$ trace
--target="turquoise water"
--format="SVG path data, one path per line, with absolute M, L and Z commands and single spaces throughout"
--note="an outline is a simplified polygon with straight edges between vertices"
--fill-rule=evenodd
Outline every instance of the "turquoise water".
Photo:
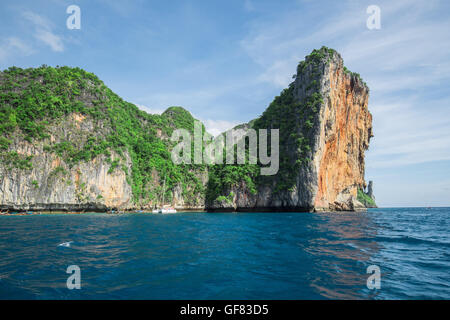
M 372 209 L 367 213 L 314 214 L 303 213 L 184 213 L 169 215 L 137 214 L 113 215 L 100 214 L 66 215 L 0 216 L 0 299 L 328 299 L 450 299 L 450 236 L 449 229 L 450 208 L 397 208 L 393 209 Z M 66 286 L 67 275 L 66 270 L 69 265 L 79 265 L 81 272 L 81 290 L 69 290 Z M 381 271 L 381 289 L 369 290 L 365 284 L 370 275 L 365 272 L 369 265 L 378 265 Z M 68 247 L 57 245 L 72 241 Z

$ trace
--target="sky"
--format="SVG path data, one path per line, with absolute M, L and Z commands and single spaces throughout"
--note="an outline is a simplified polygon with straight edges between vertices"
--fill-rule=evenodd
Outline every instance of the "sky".
M 374 137 L 366 154 L 366 180 L 374 180 L 374 191 L 378 205 L 384 207 L 407 206 L 450 206 L 450 1 L 428 0 L 365 1 L 261 0 L 178 0 L 164 1 L 122 0 L 48 1 L 0 0 L 0 70 L 11 66 L 36 67 L 43 64 L 77 66 L 94 73 L 124 99 L 151 113 L 160 113 L 170 106 L 183 106 L 204 123 L 210 133 L 216 134 L 258 117 L 280 91 L 289 84 L 299 62 L 314 49 L 324 45 L 338 50 L 350 70 L 359 73 L 370 88 L 369 109 L 373 115 Z M 70 15 L 65 11 L 70 4 L 79 6 L 81 14 L 81 29 L 68 29 L 66 23 Z M 370 15 L 366 10 L 371 4 L 380 7 L 380 29 L 368 29 L 366 22 Z

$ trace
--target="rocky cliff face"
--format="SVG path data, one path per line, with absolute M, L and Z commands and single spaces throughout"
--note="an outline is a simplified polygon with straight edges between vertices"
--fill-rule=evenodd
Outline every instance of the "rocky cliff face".
M 131 188 L 127 181 L 127 175 L 123 170 L 112 168 L 112 162 L 108 160 L 121 159 L 126 167 L 131 167 L 131 161 L 128 153 L 124 153 L 123 160 L 116 154 L 112 154 L 110 158 L 104 155 L 100 155 L 89 161 L 79 163 L 72 166 L 61 156 L 45 149 L 51 144 L 57 145 L 63 141 L 72 140 L 85 141 L 94 130 L 106 130 L 101 126 L 96 126 L 92 119 L 77 113 L 69 115 L 56 126 L 50 127 L 50 136 L 45 140 L 29 142 L 21 138 L 20 134 L 16 133 L 13 141 L 9 147 L 21 157 L 30 157 L 30 167 L 25 169 L 6 165 L 0 165 L 0 200 L 1 208 L 5 210 L 65 210 L 73 211 L 77 210 L 102 211 L 112 208 L 120 208 L 125 209 L 133 207 Z
M 337 53 L 333 53 L 330 62 L 322 66 L 323 70 L 320 89 L 322 94 L 325 98 L 325 103 L 321 106 L 317 131 L 316 146 L 313 156 L 314 172 L 317 172 L 317 191 L 314 198 L 314 207 L 321 210 L 338 209 L 355 209 L 362 206 L 356 200 L 358 187 L 365 188 L 364 172 L 364 152 L 368 149 L 370 139 L 372 135 L 372 117 L 368 109 L 368 101 L 369 91 L 358 75 L 346 73 L 344 69 L 343 60 Z
M 175 128 L 183 128 L 193 132 L 195 119 L 185 110 L 179 107 L 171 107 L 161 115 L 149 115 L 121 99 L 105 86 L 97 77 L 78 68 L 52 68 L 44 66 L 36 69 L 11 68 L 0 74 L 0 210 L 44 210 L 89 211 L 150 209 L 163 204 L 175 206 L 178 210 L 305 211 L 361 210 L 365 207 L 356 198 L 365 189 L 364 172 L 364 155 L 372 135 L 372 118 L 368 108 L 369 90 L 358 74 L 351 73 L 344 66 L 341 56 L 333 50 L 324 48 L 315 51 L 299 64 L 295 80 L 274 100 L 261 117 L 239 127 L 233 142 L 244 138 L 248 129 L 280 129 L 280 165 L 278 173 L 272 176 L 258 176 L 259 165 L 173 165 L 170 152 L 174 144 L 169 138 Z
M 369 89 L 357 74 L 349 72 L 344 66 L 342 57 L 334 50 L 324 48 L 315 51 L 300 64 L 294 81 L 269 107 L 261 118 L 255 120 L 253 125 L 255 129 L 268 128 L 280 128 L 280 173 L 271 177 L 250 177 L 257 182 L 257 192 L 252 192 L 248 187 L 248 183 L 242 180 L 226 188 L 223 193 L 231 196 L 219 198 L 220 201 L 210 201 L 210 210 L 268 210 L 313 211 L 360 210 L 365 207 L 357 199 L 357 190 L 365 188 L 364 171 L 364 152 L 368 149 L 372 131 L 372 117 L 368 109 Z
M 92 118 L 84 116 L 78 113 L 74 113 L 59 121 L 58 125 L 49 128 L 50 136 L 46 139 L 30 142 L 23 139 L 20 134 L 16 133 L 9 149 L 23 159 L 29 158 L 29 168 L 19 168 L 3 162 L 0 166 L 0 209 L 14 211 L 18 210 L 49 211 L 93 211 L 151 209 L 156 206 L 165 205 L 170 205 L 182 210 L 204 209 L 204 197 L 200 195 L 195 199 L 186 196 L 181 183 L 176 183 L 169 195 L 162 204 L 161 192 L 156 194 L 156 198 L 145 201 L 134 201 L 130 179 L 130 175 L 133 166 L 130 155 L 126 150 L 121 156 L 113 151 L 108 156 L 101 154 L 90 160 L 73 164 L 69 162 L 62 156 L 48 150 L 48 145 L 59 145 L 65 141 L 73 141 L 84 142 L 95 132 L 107 133 L 108 129 L 102 125 L 94 122 Z M 152 184 L 154 188 L 162 188 L 163 178 L 156 170 L 152 170 Z M 204 186 L 207 180 L 207 172 L 201 171 L 194 173 Z
M 122 100 L 110 90 L 94 75 L 77 68 L 43 66 L 39 68 L 22 69 L 13 67 L 0 73 L 0 210 L 22 210 L 91 211 L 147 209 L 163 205 L 171 205 L 181 209 L 204 209 L 204 188 L 207 178 L 207 166 L 184 165 L 176 166 L 170 161 L 170 151 L 173 145 L 169 138 L 176 127 L 193 131 L 194 119 L 184 108 L 171 107 L 162 115 L 151 115 L 141 111 L 135 106 Z
M 204 210 L 204 197 L 199 193 L 195 199 L 188 196 L 180 183 L 176 183 L 171 191 L 171 195 L 162 203 L 162 193 L 158 192 L 163 186 L 163 177 L 154 168 L 151 174 L 153 178 L 150 182 L 157 193 L 155 198 L 144 201 L 134 201 L 130 178 L 133 166 L 130 155 L 127 151 L 120 155 L 113 151 L 108 156 L 101 154 L 90 160 L 72 164 L 64 157 L 48 150 L 48 145 L 59 145 L 65 141 L 73 141 L 84 142 L 95 132 L 107 133 L 108 129 L 102 125 L 94 122 L 92 118 L 84 116 L 78 113 L 72 113 L 63 120 L 59 121 L 58 125 L 49 128 L 50 137 L 39 141 L 30 142 L 23 139 L 20 134 L 16 134 L 9 148 L 13 152 L 17 152 L 18 156 L 23 159 L 29 158 L 30 167 L 20 168 L 3 163 L 0 166 L 0 209 L 14 211 L 18 210 L 49 211 L 92 211 L 152 209 L 156 206 L 170 205 L 181 210 Z M 197 175 L 197 179 L 205 186 L 207 180 L 207 173 L 201 170 L 197 172 L 193 169 L 193 174 Z

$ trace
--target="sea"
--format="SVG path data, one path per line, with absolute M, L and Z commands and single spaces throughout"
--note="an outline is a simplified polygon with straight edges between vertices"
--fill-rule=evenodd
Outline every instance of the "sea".
M 0 216 L 0 299 L 263 299 L 450 299 L 450 208 L 379 208 L 363 213 L 185 213 L 170 214 L 134 213 L 116 215 L 97 213 L 72 215 L 56 214 L 20 216 Z

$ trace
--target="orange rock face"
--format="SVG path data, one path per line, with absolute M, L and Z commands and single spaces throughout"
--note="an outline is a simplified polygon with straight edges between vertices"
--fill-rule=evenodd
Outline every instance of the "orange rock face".
M 283 157 L 280 167 L 281 174 L 267 177 L 263 183 L 259 185 L 256 194 L 252 194 L 247 188 L 245 182 L 233 186 L 224 196 L 233 193 L 234 197 L 228 201 L 216 201 L 212 206 L 213 210 L 230 209 L 240 211 L 357 211 L 366 209 L 357 199 L 357 189 L 365 187 L 364 172 L 364 154 L 368 147 L 372 132 L 372 117 L 368 109 L 369 90 L 358 74 L 349 72 L 344 66 L 343 58 L 334 50 L 323 47 L 319 50 L 315 50 L 299 64 L 294 80 L 268 108 L 261 123 L 266 129 L 278 127 L 281 133 L 288 132 L 280 142 L 280 159 Z
M 338 58 L 337 63 L 333 60 L 329 65 L 329 90 L 323 111 L 323 118 L 320 130 L 320 137 L 319 141 L 323 141 L 323 151 L 319 161 L 317 193 L 314 202 L 314 208 L 319 209 L 341 209 L 342 205 L 346 210 L 352 207 L 346 208 L 347 202 L 356 199 L 358 187 L 365 188 L 364 171 L 364 152 L 368 148 L 370 139 L 372 135 L 372 117 L 368 109 L 368 102 L 369 92 L 367 87 L 358 76 L 344 72 L 342 60 Z

